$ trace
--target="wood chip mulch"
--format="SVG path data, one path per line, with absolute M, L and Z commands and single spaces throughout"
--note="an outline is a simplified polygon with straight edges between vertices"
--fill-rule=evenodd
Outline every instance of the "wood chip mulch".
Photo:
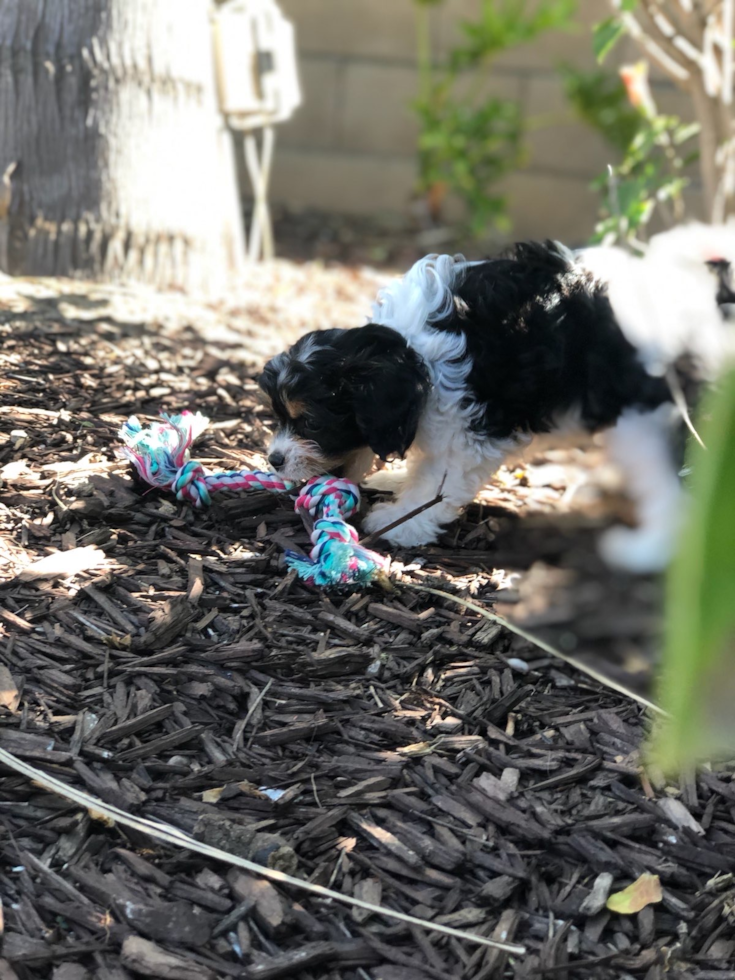
M 357 322 L 376 286 L 373 273 L 282 263 L 254 273 L 243 295 L 218 308 L 137 290 L 37 280 L 0 283 L 0 748 L 108 804 L 165 823 L 212 845 L 391 909 L 526 946 L 525 956 L 512 956 L 309 895 L 115 825 L 0 767 L 0 893 L 4 914 L 0 979 L 124 980 L 128 977 L 368 980 L 531 978 L 735 978 L 735 786 L 731 769 L 703 769 L 670 783 L 641 763 L 646 717 L 640 705 L 450 600 L 401 587 L 422 583 L 502 611 L 575 656 L 592 658 L 618 680 L 649 693 L 660 611 L 660 583 L 613 576 L 595 559 L 594 535 L 621 510 L 594 448 L 539 455 L 521 468 L 509 467 L 435 548 L 395 555 L 396 591 L 327 595 L 294 581 L 281 566 L 284 547 L 306 548 L 309 540 L 289 501 L 262 492 L 220 499 L 204 514 L 141 487 L 114 454 L 118 425 L 128 414 L 197 408 L 213 419 L 195 457 L 214 469 L 254 465 L 267 437 L 268 416 L 253 381 L 262 358 L 313 325 Z M 628 916 L 606 910 L 606 899 L 644 873 L 660 876 L 663 900 Z

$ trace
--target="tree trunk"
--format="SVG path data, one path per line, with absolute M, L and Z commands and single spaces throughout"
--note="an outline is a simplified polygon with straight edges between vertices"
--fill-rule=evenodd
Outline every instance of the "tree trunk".
M 164 286 L 221 290 L 240 267 L 244 253 L 232 145 L 216 106 L 208 0 L 0 0 L 0 176 L 9 170 L 10 202 L 4 222 L 7 272 L 32 275 L 85 275 L 102 278 L 133 278 Z

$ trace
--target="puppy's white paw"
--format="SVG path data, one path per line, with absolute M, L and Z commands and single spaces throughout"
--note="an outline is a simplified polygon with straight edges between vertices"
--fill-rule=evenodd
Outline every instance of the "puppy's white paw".
M 406 481 L 407 474 L 407 470 L 405 469 L 381 470 L 372 474 L 362 481 L 362 486 L 375 491 L 398 493 L 403 487 Z
M 672 557 L 673 543 L 673 533 L 671 529 L 645 528 L 632 529 L 624 527 L 612 527 L 601 536 L 598 543 L 598 551 L 605 562 L 611 567 L 636 574 L 650 574 L 664 571 Z
M 393 544 L 405 547 L 410 547 L 428 544 L 435 542 L 441 529 L 441 524 L 436 520 L 436 516 L 430 517 L 428 511 L 417 515 L 409 520 L 386 532 L 381 538 Z M 363 521 L 363 527 L 366 534 L 372 534 L 402 517 L 413 508 L 404 506 L 397 502 L 377 504 Z

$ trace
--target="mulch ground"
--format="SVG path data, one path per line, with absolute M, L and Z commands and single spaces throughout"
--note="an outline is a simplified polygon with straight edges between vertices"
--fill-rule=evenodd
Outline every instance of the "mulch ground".
M 0 282 L 0 748 L 109 804 L 181 829 L 208 843 L 401 912 L 526 946 L 525 956 L 511 956 L 309 895 L 105 821 L 7 769 L 0 769 L 0 895 L 5 913 L 0 979 L 123 980 L 134 975 L 189 980 L 232 977 L 373 980 L 528 978 L 735 978 L 735 784 L 729 769 L 684 774 L 675 784 L 641 763 L 641 741 L 648 723 L 641 705 L 449 598 L 465 598 L 502 613 L 628 688 L 650 696 L 660 617 L 661 583 L 610 574 L 594 554 L 598 530 L 626 513 L 596 446 L 535 454 L 523 466 L 507 468 L 436 547 L 393 554 L 396 591 L 328 595 L 295 581 L 283 570 L 283 548 L 306 548 L 309 540 L 289 501 L 263 492 L 223 499 L 203 514 L 140 486 L 114 452 L 118 427 L 126 416 L 196 408 L 213 420 L 195 455 L 212 469 L 254 465 L 267 437 L 268 415 L 254 380 L 261 360 L 310 327 L 359 322 L 378 278 L 372 272 L 282 262 L 255 270 L 243 293 L 219 308 L 139 290 L 34 280 Z M 664 899 L 631 916 L 609 912 L 605 898 L 646 872 L 660 877 Z M 441 589 L 446 598 L 404 587 L 404 583 Z

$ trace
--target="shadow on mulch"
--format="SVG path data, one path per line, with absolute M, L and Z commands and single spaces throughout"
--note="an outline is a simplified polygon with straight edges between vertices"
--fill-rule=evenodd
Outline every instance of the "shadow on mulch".
M 136 975 L 207 980 L 217 977 L 400 980 L 519 977 L 662 978 L 668 970 L 698 980 L 734 977 L 735 788 L 729 771 L 685 773 L 675 787 L 641 767 L 640 746 L 646 723 L 641 707 L 450 600 L 409 590 L 326 595 L 293 581 L 282 568 L 283 547 L 309 541 L 288 500 L 261 493 L 221 500 L 207 513 L 194 512 L 161 494 L 144 492 L 113 453 L 116 429 L 126 415 L 193 406 L 214 419 L 196 457 L 213 469 L 250 465 L 267 436 L 268 415 L 258 400 L 252 367 L 191 333 L 192 316 L 139 333 L 109 319 L 87 327 L 51 305 L 42 316 L 19 301 L 0 323 L 0 576 L 0 747 L 118 807 L 251 854 L 254 832 L 273 834 L 302 877 L 433 921 L 524 944 L 528 954 L 514 958 L 308 896 L 103 822 L 4 770 L 0 783 L 0 893 L 6 910 L 0 977 L 119 980 Z M 595 556 L 594 540 L 620 507 L 608 492 L 568 494 L 565 473 L 598 469 L 593 450 L 504 472 L 490 493 L 448 532 L 440 547 L 396 555 L 401 576 L 488 605 L 642 691 L 649 691 L 661 599 L 658 581 L 611 575 Z M 629 917 L 606 911 L 605 898 L 644 872 L 660 875 L 664 900 Z M 276 326 L 254 308 L 238 319 L 221 312 L 221 329 L 248 344 Z M 33 579 L 32 564 L 42 558 L 69 563 L 80 551 L 88 569 L 64 578 L 62 567 Z M 129 293 L 123 323 L 151 323 L 144 301 Z

